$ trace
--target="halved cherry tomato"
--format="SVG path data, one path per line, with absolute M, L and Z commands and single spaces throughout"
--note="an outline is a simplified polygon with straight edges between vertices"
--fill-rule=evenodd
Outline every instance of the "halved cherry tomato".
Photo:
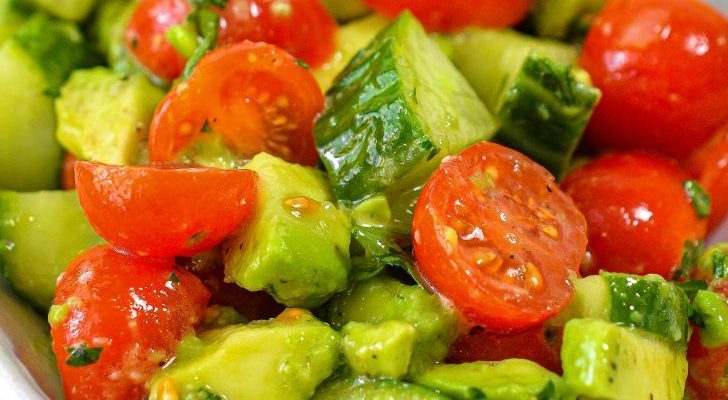
M 644 275 L 652 273 L 671 279 L 676 268 L 680 264 L 685 241 L 700 240 L 705 236 L 707 220 L 698 216 L 684 189 L 684 182 L 691 178 L 673 161 L 658 155 L 634 152 L 608 155 L 592 161 L 567 176 L 562 185 L 565 191 L 571 196 L 587 219 L 589 238 L 589 255 L 582 266 L 582 274 L 591 275 L 603 270 Z
M 711 206 L 711 214 L 709 220 L 708 230 L 711 231 L 719 226 L 724 219 L 728 216 L 728 125 L 725 125 L 711 140 L 695 152 L 688 160 L 686 166 L 693 176 L 697 178 L 710 195 L 712 201 Z
M 188 0 L 141 0 L 134 10 L 125 32 L 125 42 L 127 47 L 139 62 L 152 73 L 163 80 L 170 82 L 180 76 L 184 68 L 186 61 L 169 42 L 166 37 L 166 31 L 173 26 L 182 24 L 191 10 Z
M 728 19 L 703 1 L 695 0 L 613 0 L 608 3 L 593 25 L 585 42 L 580 62 L 604 94 L 587 129 L 589 142 L 600 148 L 656 150 L 665 154 L 682 158 L 706 141 L 728 118 Z
M 447 1 L 439 0 L 364 0 L 366 4 L 381 13 L 390 17 L 395 17 L 405 10 L 409 10 L 421 21 L 428 31 L 452 31 L 471 26 L 498 27 L 512 26 L 524 19 L 533 4 L 533 0 L 451 0 Z
M 492 143 L 480 143 L 443 162 L 424 187 L 414 213 L 413 240 L 418 272 L 428 286 L 448 299 L 474 323 L 492 331 L 504 331 L 524 329 L 539 325 L 565 307 L 573 293 L 571 279 L 578 276 L 578 269 L 586 249 L 586 223 L 573 201 L 559 189 L 553 178 L 545 169 L 518 152 Z
M 315 80 L 307 70 L 296 62 L 294 57 L 272 45 L 247 41 L 214 50 L 203 57 L 189 79 L 173 88 L 158 108 L 150 128 L 149 149 L 150 160 L 158 162 L 175 162 L 180 152 L 202 135 L 217 134 L 221 135 L 227 146 L 240 156 L 250 158 L 256 154 L 265 151 L 290 161 L 314 166 L 318 159 L 312 133 L 314 121 L 324 107 L 324 98 Z
M 71 190 L 75 188 L 75 164 L 78 160 L 70 153 L 66 153 L 64 157 L 61 180 L 61 187 L 65 190 Z
M 91 224 L 105 240 L 125 252 L 143 257 L 164 258 L 179 256 L 190 256 L 213 247 L 238 228 L 252 212 L 257 193 L 257 176 L 255 172 L 246 170 L 222 170 L 202 168 L 172 168 L 149 166 L 111 166 L 87 162 L 76 162 L 76 185 L 80 202 L 86 216 Z
M 692 399 L 709 400 L 723 400 L 728 398 L 728 378 L 725 372 L 728 367 L 728 346 L 723 346 L 715 348 L 705 348 L 700 342 L 700 333 L 699 329 L 695 329 L 691 337 L 687 354 L 689 369 L 687 384 L 688 392 L 693 395 Z
M 336 48 L 335 36 L 337 24 L 318 0 L 229 0 L 227 5 L 221 16 L 221 25 L 219 41 L 220 45 L 232 44 L 246 40 L 269 43 L 278 46 L 304 61 L 314 68 L 329 60 Z
M 202 319 L 210 294 L 201 282 L 191 274 L 175 267 L 171 261 L 157 262 L 128 257 L 116 252 L 108 244 L 89 249 L 77 257 L 59 279 L 53 307 L 49 316 L 54 351 L 61 376 L 66 399 L 140 399 L 145 396 L 145 382 L 172 357 L 179 342 L 185 334 L 192 333 L 194 328 Z

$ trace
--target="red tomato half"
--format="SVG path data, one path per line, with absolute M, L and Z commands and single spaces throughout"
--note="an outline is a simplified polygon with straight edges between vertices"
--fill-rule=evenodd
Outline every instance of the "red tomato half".
M 728 216 L 728 125 L 725 125 L 711 140 L 695 152 L 689 159 L 686 166 L 693 176 L 697 178 L 710 195 L 711 199 L 711 212 L 708 230 L 711 231 L 719 226 L 724 219 Z
M 574 200 L 587 219 L 589 238 L 589 257 L 581 268 L 584 275 L 595 274 L 602 270 L 643 275 L 651 273 L 659 274 L 667 279 L 671 278 L 682 257 L 684 243 L 689 240 L 699 240 L 704 237 L 707 221 L 698 217 L 683 187 L 685 181 L 691 178 L 676 163 L 660 156 L 641 153 L 623 153 L 604 156 L 588 163 L 566 177 L 562 185 L 564 189 Z
M 524 18 L 532 6 L 533 0 L 450 0 L 446 1 L 440 0 L 364 0 L 366 4 L 375 10 L 390 17 L 395 17 L 405 10 L 409 10 L 421 21 L 428 31 L 452 31 L 471 26 L 496 27 L 503 27 L 515 25 Z
M 166 31 L 173 26 L 183 23 L 191 10 L 188 0 L 141 0 L 134 10 L 125 32 L 125 42 L 127 47 L 139 62 L 152 73 L 163 80 L 170 82 L 179 77 L 184 69 L 186 61 L 172 46 L 166 38 Z
M 269 43 L 278 46 L 304 61 L 314 68 L 329 60 L 336 48 L 335 36 L 337 24 L 318 0 L 229 0 L 228 4 L 221 16 L 220 45 L 232 44 L 246 40 Z
M 164 258 L 179 256 L 190 256 L 213 247 L 238 228 L 252 212 L 257 193 L 257 176 L 255 172 L 246 170 L 222 170 L 202 168 L 171 168 L 148 166 L 111 166 L 87 162 L 78 162 L 76 168 L 76 184 L 80 203 L 89 222 L 105 240 L 125 252 L 143 257 Z
M 498 145 L 484 142 L 473 146 L 443 162 L 424 187 L 414 214 L 413 241 L 419 275 L 430 288 L 446 297 L 474 323 L 495 332 L 530 328 L 538 325 L 564 308 L 574 292 L 571 281 L 576 276 L 586 248 L 586 222 L 570 198 L 561 192 L 551 175 L 543 168 L 520 153 Z
M 608 3 L 593 25 L 585 42 L 580 62 L 604 94 L 588 127 L 588 139 L 599 148 L 633 149 L 638 148 L 656 150 L 675 157 L 684 157 L 708 139 L 728 118 L 728 21 L 721 13 L 699 0 L 613 0 Z
M 116 252 L 107 244 L 85 251 L 73 261 L 59 279 L 52 312 L 50 317 L 53 348 L 61 375 L 66 399 L 140 399 L 145 396 L 145 382 L 172 357 L 179 341 L 201 321 L 210 294 L 196 277 L 168 262 L 161 263 L 131 258 Z
M 296 59 L 277 47 L 263 43 L 243 42 L 214 50 L 203 57 L 188 80 L 176 86 L 159 105 L 150 128 L 149 147 L 150 160 L 158 162 L 175 162 L 182 151 L 202 134 L 218 134 L 222 136 L 227 146 L 240 156 L 250 158 L 260 152 L 265 151 L 290 161 L 314 166 L 318 159 L 312 134 L 314 122 L 324 105 L 324 98 L 317 83 L 307 70 L 296 63 Z
M 699 329 L 695 329 L 691 337 L 687 355 L 689 366 L 689 371 L 687 383 L 688 392 L 692 394 L 694 399 L 707 400 L 725 400 L 728 396 L 728 378 L 725 373 L 728 368 L 728 346 L 724 346 L 715 348 L 704 348 L 700 342 L 700 334 Z

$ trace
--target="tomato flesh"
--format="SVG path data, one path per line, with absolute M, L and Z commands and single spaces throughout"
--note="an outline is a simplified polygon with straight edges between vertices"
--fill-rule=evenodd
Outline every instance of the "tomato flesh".
M 425 283 L 450 301 L 472 322 L 492 331 L 506 331 L 530 328 L 538 325 L 564 308 L 573 294 L 572 279 L 578 276 L 578 268 L 586 250 L 586 225 L 583 217 L 570 198 L 560 191 L 553 178 L 546 170 L 518 152 L 492 143 L 480 143 L 445 161 L 429 180 L 423 190 L 414 213 L 413 241 L 418 271 Z
M 65 190 L 71 190 L 75 188 L 75 164 L 78 160 L 70 153 L 66 153 L 64 157 L 62 170 L 61 183 L 61 187 Z
M 202 168 L 172 168 L 149 166 L 112 166 L 87 162 L 76 162 L 76 184 L 80 203 L 89 222 L 105 240 L 127 253 L 143 257 L 164 258 L 179 256 L 190 256 L 213 247 L 237 229 L 253 212 L 257 193 L 257 173 L 246 170 L 222 170 Z
M 323 95 L 311 74 L 286 52 L 272 45 L 247 41 L 214 50 L 203 57 L 189 79 L 173 88 L 158 108 L 150 128 L 149 147 L 150 160 L 157 162 L 177 162 L 181 152 L 202 135 L 217 134 L 221 135 L 226 145 L 238 155 L 248 159 L 260 152 L 264 151 L 290 161 L 314 166 L 318 159 L 312 134 L 314 122 L 324 105 Z
M 725 125 L 713 138 L 694 153 L 688 160 L 686 166 L 692 175 L 697 178 L 709 194 L 711 198 L 711 214 L 709 220 L 708 230 L 712 231 L 719 226 L 728 215 L 728 125 Z
M 593 25 L 585 42 L 580 63 L 590 74 L 596 86 L 602 90 L 603 96 L 588 127 L 587 139 L 598 148 L 655 150 L 667 155 L 683 158 L 709 138 L 728 118 L 728 19 L 704 2 L 696 0 L 613 0 L 608 3 Z
M 63 313 L 51 313 L 51 335 L 66 399 L 140 399 L 145 396 L 145 382 L 173 356 L 176 346 L 185 334 L 193 333 L 193 329 L 202 319 L 210 294 L 196 277 L 185 271 L 174 267 L 172 262 L 156 262 L 128 257 L 116 252 L 108 244 L 89 249 L 77 257 L 59 279 L 54 300 L 55 308 L 63 308 Z M 97 351 L 97 361 L 90 360 L 74 365 L 80 359 L 69 355 L 69 349 L 84 347 Z

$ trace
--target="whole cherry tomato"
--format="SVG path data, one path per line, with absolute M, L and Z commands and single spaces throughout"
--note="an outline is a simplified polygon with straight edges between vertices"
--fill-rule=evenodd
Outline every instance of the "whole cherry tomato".
M 718 11 L 700 0 L 613 0 L 608 3 L 591 28 L 584 45 L 580 63 L 590 73 L 595 85 L 602 90 L 603 96 L 588 127 L 587 136 L 591 143 L 600 148 L 631 149 L 649 149 L 680 158 L 684 157 L 707 140 L 728 118 L 728 20 Z
M 71 190 L 75 188 L 75 164 L 78 160 L 70 153 L 66 153 L 64 157 L 62 170 L 61 183 L 61 187 L 65 190 Z
M 140 399 L 145 396 L 145 382 L 170 359 L 183 336 L 190 333 L 202 319 L 210 294 L 201 282 L 194 275 L 175 267 L 171 261 L 156 262 L 132 258 L 116 252 L 108 244 L 89 249 L 77 257 L 59 279 L 53 306 L 49 315 L 54 351 L 61 376 L 66 399 Z
M 712 202 L 711 204 L 712 208 L 709 220 L 708 230 L 711 231 L 719 226 L 724 219 L 728 216 L 728 125 L 724 125 L 711 140 L 696 151 L 688 160 L 686 166 L 693 176 L 697 178 L 710 195 Z
M 586 222 L 572 200 L 559 189 L 553 178 L 545 169 L 518 152 L 496 144 L 484 142 L 473 146 L 443 162 L 424 187 L 414 213 L 413 240 L 418 272 L 425 284 L 449 300 L 474 323 L 492 331 L 521 330 L 539 325 L 565 307 L 574 292 L 571 279 L 578 276 L 578 269 L 586 250 Z
M 201 168 L 173 168 L 149 166 L 111 166 L 87 162 L 76 162 L 76 185 L 80 203 L 89 222 L 105 240 L 127 253 L 143 257 L 164 258 L 179 256 L 191 256 L 215 246 L 233 232 L 251 215 L 257 195 L 257 174 L 248 170 L 224 170 Z
M 633 152 L 607 155 L 590 162 L 568 175 L 561 186 L 572 197 L 588 221 L 589 255 L 582 266 L 582 274 L 591 275 L 603 270 L 643 275 L 653 273 L 671 279 L 682 258 L 685 241 L 701 240 L 705 235 L 707 220 L 698 216 L 684 188 L 684 183 L 691 177 L 674 162 L 661 156 L 644 153 Z

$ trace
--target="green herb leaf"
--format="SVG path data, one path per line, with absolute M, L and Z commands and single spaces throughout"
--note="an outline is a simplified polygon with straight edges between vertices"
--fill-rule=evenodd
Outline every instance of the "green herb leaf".
M 704 246 L 703 242 L 695 240 L 689 240 L 684 242 L 683 247 L 683 254 L 679 268 L 675 272 L 672 278 L 675 281 L 685 278 L 685 279 L 689 278 L 692 270 L 697 267 L 699 258 Z
M 537 400 L 551 400 L 555 398 L 555 386 L 553 382 L 554 381 L 549 381 L 549 382 L 541 391 L 537 396 Z
M 201 6 L 206 5 L 215 7 L 224 8 L 227 6 L 228 0 L 190 0 L 190 3 L 194 6 Z
M 711 200 L 709 196 L 702 186 L 696 180 L 689 180 L 684 182 L 684 190 L 689 197 L 690 201 L 699 217 L 704 218 L 710 216 L 711 210 Z
M 691 301 L 692 301 L 699 290 L 705 290 L 709 287 L 706 281 L 700 280 L 690 280 L 690 281 L 679 283 L 675 285 L 682 289 Z
M 205 119 L 202 126 L 200 130 L 201 133 L 208 133 L 212 132 L 212 128 L 208 120 L 209 119 Z
M 85 343 L 79 346 L 66 348 L 66 352 L 69 354 L 69 358 L 66 360 L 66 364 L 73 367 L 83 367 L 94 363 L 98 360 L 103 349 L 103 347 L 88 347 Z
M 395 234 L 384 228 L 357 226 L 352 229 L 352 239 L 356 241 L 364 250 L 364 255 L 352 257 L 353 270 L 352 275 L 352 280 L 359 281 L 367 279 L 376 275 L 388 266 L 394 266 L 402 268 L 416 279 L 414 272 L 414 262 L 411 256 L 404 251 L 396 242 L 394 238 Z
M 728 254 L 720 252 L 715 252 L 712 257 L 713 271 L 714 278 L 725 278 L 728 274 Z
M 295 64 L 309 71 L 311 70 L 311 68 L 308 63 L 300 59 L 295 60 Z
M 174 272 L 170 274 L 168 280 L 174 283 L 179 283 L 180 281 L 178 276 Z

